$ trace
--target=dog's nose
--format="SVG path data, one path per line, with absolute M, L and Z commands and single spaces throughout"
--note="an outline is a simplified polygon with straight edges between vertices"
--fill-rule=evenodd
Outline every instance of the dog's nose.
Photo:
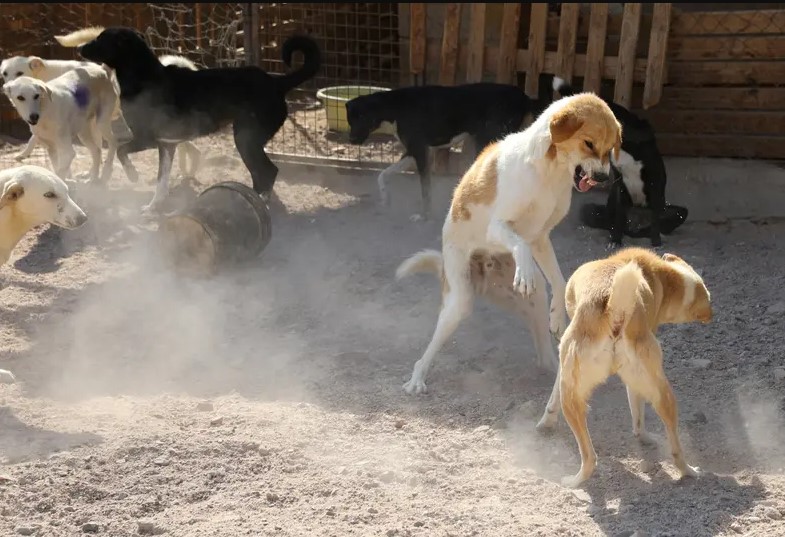
M 76 217 L 75 222 L 75 227 L 78 227 L 85 223 L 88 219 L 87 215 L 85 213 L 81 213 Z
M 35 124 L 38 122 L 40 116 L 36 113 L 32 113 L 34 114 L 30 114 L 29 119 L 30 123 L 34 125 Z

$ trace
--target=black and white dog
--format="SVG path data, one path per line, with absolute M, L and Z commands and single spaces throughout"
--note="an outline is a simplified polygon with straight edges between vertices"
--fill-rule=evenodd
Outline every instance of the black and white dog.
M 622 126 L 622 149 L 619 160 L 611 164 L 623 180 L 613 182 L 606 205 L 588 204 L 584 206 L 581 216 L 584 223 L 589 227 L 607 229 L 610 233 L 609 247 L 620 247 L 624 233 L 634 238 L 648 236 L 653 247 L 662 245 L 661 233 L 669 234 L 687 218 L 687 208 L 668 205 L 666 213 L 665 189 L 667 180 L 665 165 L 657 145 L 655 131 L 649 122 L 637 116 L 621 105 L 605 100 Z M 648 209 L 650 214 L 648 225 L 635 230 L 628 225 L 632 207 Z M 575 90 L 562 79 L 554 77 L 553 88 L 563 97 L 575 94 Z
M 252 178 L 254 190 L 266 198 L 271 195 L 278 170 L 265 151 L 265 145 L 277 132 L 287 118 L 286 93 L 315 76 L 321 66 L 321 55 L 316 41 L 306 36 L 291 36 L 282 45 L 282 59 L 290 67 L 294 51 L 301 51 L 305 61 L 300 68 L 284 75 L 274 76 L 255 66 L 212 68 L 195 71 L 175 65 L 163 65 L 140 33 L 133 29 L 121 27 L 84 29 L 56 38 L 61 45 L 75 47 L 84 59 L 108 65 L 115 70 L 120 89 L 123 114 L 133 134 L 133 140 L 119 148 L 117 155 L 124 167 L 129 163 L 128 154 L 157 147 L 159 154 L 158 184 L 152 202 L 144 209 L 157 212 L 168 194 L 168 185 L 174 151 L 178 144 L 211 134 L 228 125 L 232 125 L 235 145 Z
M 379 92 L 354 98 L 346 103 L 347 119 L 350 125 L 350 143 L 363 144 L 372 132 L 386 122 L 394 126 L 397 138 L 404 147 L 404 154 L 400 160 L 381 172 L 377 180 L 382 204 L 388 205 L 387 179 L 390 175 L 409 170 L 414 163 L 420 177 L 422 201 L 422 213 L 411 216 L 413 221 L 429 218 L 431 208 L 430 149 L 450 147 L 472 137 L 475 145 L 475 158 L 488 144 L 520 129 L 527 115 L 537 116 L 544 108 L 540 102 L 529 98 L 516 86 L 492 83 L 475 83 L 455 86 L 415 86 Z

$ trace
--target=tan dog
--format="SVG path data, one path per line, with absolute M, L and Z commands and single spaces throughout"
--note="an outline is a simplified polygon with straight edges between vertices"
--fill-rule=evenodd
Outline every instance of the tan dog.
M 403 386 L 406 393 L 420 393 L 426 390 L 426 376 L 435 355 L 464 319 L 471 313 L 474 295 L 469 270 L 472 255 L 480 250 L 491 255 L 510 253 L 516 265 L 511 286 L 517 292 L 537 303 L 545 303 L 547 299 L 545 287 L 539 276 L 538 264 L 552 288 L 549 327 L 551 333 L 560 337 L 567 325 L 564 297 L 565 283 L 550 240 L 550 231 L 563 219 L 569 208 L 573 188 L 585 192 L 608 177 L 610 151 L 620 151 L 621 127 L 606 103 L 594 94 L 583 93 L 555 101 L 524 131 L 509 135 L 499 142 L 486 147 L 462 178 L 454 192 L 451 206 L 443 227 L 442 247 L 442 307 L 432 339 L 421 359 L 415 364 L 411 379 Z M 530 328 L 539 342 L 549 336 L 545 330 L 547 315 L 544 309 Z M 407 273 L 407 265 L 416 264 L 420 253 L 403 263 L 397 273 L 399 278 Z
M 690 265 L 676 255 L 664 254 L 661 258 L 649 250 L 628 247 L 607 258 L 586 263 L 577 269 L 567 282 L 566 303 L 571 322 L 559 344 L 560 370 L 545 412 L 537 426 L 540 430 L 556 425 L 560 405 L 579 446 L 581 458 L 581 469 L 576 475 L 563 478 L 563 485 L 575 487 L 590 477 L 595 467 L 597 458 L 588 430 L 586 419 L 588 402 L 594 389 L 616 373 L 626 385 L 633 425 L 633 434 L 642 441 L 650 441 L 644 427 L 644 401 L 650 402 L 664 424 L 675 463 L 682 477 L 698 475 L 698 470 L 688 465 L 684 457 L 677 430 L 677 403 L 663 369 L 661 348 L 656 337 L 657 327 L 667 323 L 709 322 L 713 315 L 709 292 L 702 279 Z
M 38 225 L 48 223 L 72 230 L 82 225 L 87 219 L 86 213 L 70 198 L 68 186 L 52 172 L 39 166 L 25 165 L 0 171 L 0 265 L 6 263 L 15 247 L 25 234 Z M 14 382 L 14 375 L 9 371 L 0 368 L 0 382 Z

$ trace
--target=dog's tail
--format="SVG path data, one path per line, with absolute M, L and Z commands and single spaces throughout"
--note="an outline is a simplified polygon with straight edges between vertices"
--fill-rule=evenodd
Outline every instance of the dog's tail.
M 433 273 L 437 275 L 441 275 L 443 268 L 443 261 L 442 254 L 435 250 L 422 250 L 404 261 L 396 270 L 396 279 L 400 280 L 414 273 L 429 272 Z
M 93 40 L 104 31 L 104 27 L 90 27 L 81 29 L 62 36 L 55 36 L 55 40 L 64 47 L 73 48 Z
M 567 82 L 563 79 L 555 76 L 553 80 L 553 90 L 557 91 L 562 97 L 566 97 L 575 94 L 574 88 Z
M 614 337 L 618 335 L 623 329 L 636 310 L 640 297 L 641 287 L 647 285 L 640 267 L 634 261 L 626 264 L 619 268 L 613 276 L 610 294 L 606 309 L 610 318 L 611 329 Z
M 160 63 L 165 66 L 170 65 L 188 69 L 195 71 L 198 70 L 197 66 L 190 60 L 182 56 L 174 55 L 163 55 L 159 57 Z
M 291 67 L 292 56 L 295 51 L 300 51 L 304 56 L 304 63 L 299 69 L 291 73 L 276 78 L 279 85 L 286 94 L 290 90 L 315 76 L 321 66 L 321 53 L 317 44 L 312 38 L 305 36 L 292 36 L 282 45 L 282 59 L 287 66 Z

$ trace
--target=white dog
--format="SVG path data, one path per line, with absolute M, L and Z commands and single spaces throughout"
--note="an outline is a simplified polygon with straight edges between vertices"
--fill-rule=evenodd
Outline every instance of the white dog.
M 550 332 L 559 338 L 567 326 L 564 291 L 566 284 L 552 246 L 549 233 L 568 213 L 573 188 L 585 192 L 610 176 L 609 158 L 612 149 L 618 159 L 621 142 L 621 126 L 606 103 L 594 94 L 583 93 L 555 101 L 524 131 L 509 135 L 499 142 L 486 147 L 462 178 L 454 192 L 450 209 L 443 227 L 442 245 L 442 306 L 431 341 L 420 360 L 416 362 L 411 378 L 403 387 L 408 394 L 426 392 L 426 376 L 435 355 L 472 309 L 474 294 L 470 273 L 471 258 L 478 251 L 492 255 L 511 253 L 515 266 L 512 289 L 528 297 L 533 297 L 532 304 L 547 302 L 543 281 L 538 284 L 538 264 L 551 287 Z M 529 326 L 537 341 L 542 341 L 546 311 L 533 311 L 529 317 L 542 319 Z M 429 253 L 421 252 L 404 262 L 398 269 L 398 277 L 405 275 Z
M 52 172 L 39 166 L 25 165 L 0 171 L 0 264 L 6 264 L 14 248 L 25 234 L 38 225 L 48 223 L 68 229 L 73 229 L 82 225 L 87 219 L 86 213 L 69 197 L 69 190 L 65 182 Z M 14 382 L 14 376 L 10 371 L 0 369 L 0 382 Z
M 49 60 L 34 56 L 15 56 L 0 62 L 0 74 L 5 82 L 12 81 L 23 76 L 27 76 L 47 82 L 79 67 L 86 65 L 96 65 L 91 62 L 71 60 Z M 201 153 L 190 141 L 181 144 L 183 150 L 179 155 L 179 164 L 182 174 L 191 177 L 195 176 L 200 167 Z M 111 78 L 118 96 L 113 125 L 115 138 L 121 143 L 132 138 L 132 133 L 125 123 L 120 108 L 119 96 L 120 92 L 114 73 L 111 71 Z M 185 57 L 174 55 L 163 55 L 158 58 L 163 65 L 173 65 L 197 71 L 196 65 Z M 29 157 L 38 142 L 37 136 L 33 134 L 22 152 L 15 156 L 16 161 L 21 161 Z M 126 175 L 135 182 L 139 176 L 131 163 L 124 167 Z M 186 156 L 190 157 L 190 168 L 188 165 Z
M 4 82 L 10 82 L 22 76 L 26 76 L 48 82 L 77 68 L 87 65 L 96 65 L 91 62 L 71 60 L 48 60 L 35 56 L 15 56 L 0 62 L 0 73 Z M 112 71 L 110 77 L 115 87 L 117 98 L 112 118 L 115 137 L 119 143 L 132 139 L 132 134 L 123 117 L 120 107 L 120 88 Z M 15 156 L 15 160 L 21 161 L 30 156 L 38 141 L 37 135 L 32 134 L 24 150 Z
M 77 136 L 91 154 L 92 162 L 89 180 L 97 182 L 101 163 L 101 148 L 103 139 L 108 140 L 108 151 L 101 180 L 105 183 L 111 177 L 112 167 L 118 144 L 112 129 L 112 116 L 119 96 L 107 69 L 96 64 L 86 64 L 47 82 L 24 76 L 4 84 L 3 90 L 19 114 L 30 126 L 33 133 L 46 147 L 56 173 L 63 179 L 71 178 L 71 164 L 76 154 L 73 147 L 73 136 Z

